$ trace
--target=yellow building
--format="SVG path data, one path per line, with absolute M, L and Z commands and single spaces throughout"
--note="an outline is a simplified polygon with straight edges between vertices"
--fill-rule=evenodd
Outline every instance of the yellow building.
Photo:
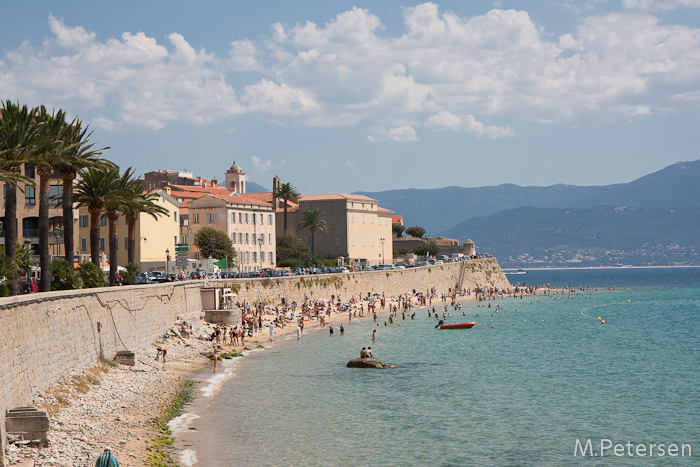
M 318 209 L 329 228 L 327 233 L 316 231 L 315 236 L 315 255 L 325 257 L 344 257 L 344 265 L 361 265 L 393 264 L 392 233 L 392 211 L 379 207 L 376 200 L 363 195 L 341 194 L 323 194 L 300 197 L 298 212 L 302 213 L 308 210 Z M 310 247 L 310 231 L 298 230 L 297 235 Z M 296 221 L 302 217 L 300 213 Z
M 24 163 L 22 167 L 22 174 L 36 182 L 36 187 L 22 183 L 18 183 L 17 196 L 17 214 L 18 224 L 17 234 L 19 243 L 31 244 L 32 248 L 37 251 L 39 241 L 38 236 L 39 194 L 39 177 L 31 164 Z M 50 178 L 50 187 L 49 214 L 50 220 L 49 233 L 49 254 L 53 256 L 64 256 L 63 231 L 63 214 L 60 198 L 63 192 L 62 181 L 58 171 L 55 171 Z M 5 208 L 4 199 L 0 213 L 0 222 L 4 224 Z M 0 244 L 5 245 L 4 226 L 0 236 Z M 74 212 L 74 228 L 77 220 L 77 213 Z
M 140 214 L 136 222 L 135 235 L 135 263 L 140 266 L 142 272 L 157 271 L 165 271 L 167 262 L 168 273 L 179 272 L 175 264 L 175 247 L 179 240 L 180 228 L 178 215 L 181 203 L 163 191 L 158 191 L 154 202 L 168 211 L 168 215 L 159 216 L 156 220 L 151 215 Z M 89 258 L 90 253 L 89 216 L 87 208 L 80 208 L 79 213 L 79 222 L 77 247 L 82 258 Z M 124 216 L 120 216 L 117 222 L 117 232 L 118 240 L 117 265 L 122 266 L 127 266 L 128 240 L 128 225 Z M 103 215 L 100 225 L 100 253 L 104 255 L 102 261 L 106 263 L 109 257 L 109 248 L 107 218 Z
M 275 215 L 273 205 L 254 198 L 234 192 L 227 196 L 219 196 L 208 194 L 188 202 L 188 225 L 183 227 L 187 232 L 190 245 L 190 257 L 196 260 L 200 259 L 197 249 L 191 245 L 197 232 L 203 227 L 209 227 L 222 231 L 231 239 L 233 246 L 237 253 L 237 269 L 242 272 L 250 272 L 265 268 L 274 268 L 276 263 L 276 250 Z

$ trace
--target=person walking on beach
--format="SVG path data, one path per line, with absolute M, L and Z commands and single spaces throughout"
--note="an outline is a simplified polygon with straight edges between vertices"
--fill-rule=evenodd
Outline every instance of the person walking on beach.
M 340 327 L 340 334 L 341 336 L 344 335 L 344 330 L 345 332 L 343 324 L 341 322 Z
M 334 333 L 334 331 L 332 323 L 330 323 L 329 326 L 330 337 L 333 337 Z
M 297 331 L 297 339 L 299 342 L 301 335 L 301 328 L 298 324 Z
M 274 337 L 274 325 L 272 324 L 269 325 L 270 338 L 270 342 L 272 342 Z
M 376 330 L 377 329 L 373 330 L 372 337 L 372 341 L 376 341 L 377 337 L 376 336 Z
M 119 467 L 119 463 L 116 456 L 112 455 L 110 447 L 106 447 L 103 453 L 97 460 L 94 467 Z

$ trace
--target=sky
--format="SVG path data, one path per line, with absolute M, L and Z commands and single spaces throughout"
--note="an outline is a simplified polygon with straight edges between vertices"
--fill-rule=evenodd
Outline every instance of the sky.
M 223 180 L 225 170 L 236 160 L 250 180 L 269 188 L 275 174 L 305 194 L 458 186 L 471 187 L 511 183 L 519 185 L 603 185 L 628 182 L 678 161 L 700 160 L 700 0 L 643 0 L 443 1 L 438 3 L 402 1 L 215 1 L 169 0 L 102 2 L 78 0 L 68 2 L 7 0 L 0 3 L 0 99 L 62 110 L 88 124 L 97 147 L 110 147 L 103 155 L 123 168 L 133 167 L 138 174 L 160 169 L 187 170 L 205 178 Z

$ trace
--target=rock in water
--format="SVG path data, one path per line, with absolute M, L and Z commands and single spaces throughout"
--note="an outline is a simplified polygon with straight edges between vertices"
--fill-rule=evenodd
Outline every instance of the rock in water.
M 352 368 L 393 368 L 398 367 L 395 365 L 388 365 L 383 362 L 379 362 L 374 359 L 370 358 L 357 358 L 349 361 L 346 366 Z

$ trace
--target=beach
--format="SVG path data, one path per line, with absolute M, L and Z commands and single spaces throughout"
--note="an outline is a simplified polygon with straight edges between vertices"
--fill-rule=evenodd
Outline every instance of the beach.
M 211 357 L 215 342 L 197 339 L 199 335 L 212 333 L 216 325 L 200 320 L 192 323 L 191 337 L 184 337 L 180 331 L 179 323 L 175 323 L 158 341 L 139 349 L 131 349 L 137 356 L 135 366 L 113 365 L 97 361 L 93 366 L 67 375 L 48 390 L 38 392 L 33 405 L 49 413 L 50 429 L 47 436 L 49 446 L 41 447 L 11 439 L 7 451 L 8 464 L 24 466 L 91 466 L 107 446 L 118 457 L 121 466 L 142 466 L 149 455 L 153 453 L 151 438 L 160 434 L 152 421 L 160 415 L 186 381 L 215 371 Z M 263 314 L 263 327 L 245 340 L 245 345 L 232 346 L 227 340 L 219 344 L 219 354 L 242 353 L 248 357 L 263 348 L 268 349 L 283 341 L 296 338 L 297 324 L 293 319 L 284 328 L 274 327 L 274 340 L 270 341 L 269 326 L 277 316 L 270 309 L 268 314 Z M 368 301 L 361 301 L 354 306 L 351 320 L 346 312 L 335 312 L 325 320 L 324 330 L 327 334 L 331 322 L 339 335 L 341 324 L 348 325 L 349 321 L 371 320 L 372 315 L 368 308 Z M 220 361 L 213 381 L 203 383 L 195 392 L 214 395 L 224 381 L 232 376 L 229 363 L 234 360 Z M 397 297 L 386 297 L 386 307 L 382 309 L 376 296 L 378 323 L 386 320 L 391 308 L 399 304 Z M 305 322 L 304 333 L 323 328 L 320 321 L 316 319 Z M 432 302 L 440 314 L 449 300 L 443 302 L 437 290 Z M 418 308 L 418 300 L 409 294 L 401 298 L 411 303 L 411 309 Z M 476 295 L 455 296 L 458 302 L 476 300 Z M 166 363 L 157 357 L 159 347 L 166 350 Z M 364 309 L 364 316 L 360 316 L 360 306 Z M 171 426 L 175 433 L 179 426 Z M 397 318 L 401 319 L 400 309 Z

